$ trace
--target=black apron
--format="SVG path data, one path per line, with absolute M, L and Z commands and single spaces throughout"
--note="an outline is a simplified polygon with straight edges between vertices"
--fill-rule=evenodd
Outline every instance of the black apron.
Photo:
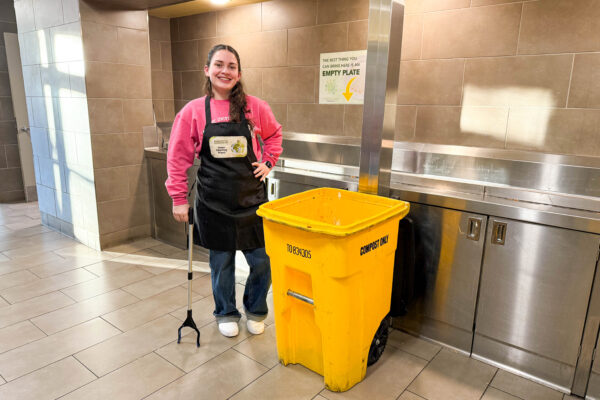
M 194 219 L 195 228 L 194 243 L 209 249 L 227 251 L 254 249 L 264 247 L 263 219 L 256 214 L 257 207 L 267 201 L 267 192 L 265 183 L 254 177 L 254 168 L 251 164 L 257 161 L 253 148 L 251 133 L 243 109 L 240 123 L 229 122 L 211 123 L 210 99 L 207 95 L 205 102 L 206 124 L 199 156 L 201 163 L 198 172 Z

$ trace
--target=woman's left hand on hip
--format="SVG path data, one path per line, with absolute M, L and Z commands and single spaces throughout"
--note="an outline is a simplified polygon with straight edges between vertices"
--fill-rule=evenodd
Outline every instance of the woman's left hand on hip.
M 255 166 L 254 173 L 255 178 L 260 179 L 261 183 L 263 181 L 269 173 L 271 169 L 264 163 L 259 162 L 255 162 L 251 164 L 254 168 Z

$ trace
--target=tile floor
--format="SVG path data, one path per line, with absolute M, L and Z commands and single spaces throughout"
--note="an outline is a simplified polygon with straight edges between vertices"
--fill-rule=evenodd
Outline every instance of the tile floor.
M 177 330 L 185 316 L 187 297 L 186 252 L 149 238 L 97 252 L 41 225 L 37 203 L 24 204 L 0 204 L 0 399 L 112 399 L 352 399 L 447 400 L 576 399 L 452 351 L 395 330 L 391 334 L 386 350 L 378 363 L 368 369 L 365 380 L 346 393 L 333 393 L 324 388 L 322 377 L 298 365 L 285 367 L 279 364 L 276 352 L 274 322 L 272 314 L 268 319 L 264 335 L 251 336 L 242 323 L 240 335 L 235 338 L 225 338 L 219 334 L 211 312 L 213 307 L 206 253 L 196 254 L 193 307 L 194 317 L 201 331 L 201 348 L 195 347 L 195 334 L 188 333 L 179 345 L 175 342 Z M 244 271 L 240 271 L 238 295 L 243 289 Z

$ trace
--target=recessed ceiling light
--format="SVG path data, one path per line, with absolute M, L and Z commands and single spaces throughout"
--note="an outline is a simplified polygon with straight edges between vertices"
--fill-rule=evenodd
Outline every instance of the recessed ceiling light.
M 211 0 L 211 4 L 212 3 L 216 5 L 223 5 L 229 2 L 231 0 Z

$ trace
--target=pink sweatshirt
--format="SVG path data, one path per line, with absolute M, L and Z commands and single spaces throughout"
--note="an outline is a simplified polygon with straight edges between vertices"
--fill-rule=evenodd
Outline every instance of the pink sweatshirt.
M 170 136 L 167 160 L 167 168 L 168 176 L 165 185 L 174 205 L 186 204 L 188 187 L 187 178 L 187 171 L 192 164 L 196 155 L 200 153 L 205 125 L 205 96 L 191 101 L 176 115 Z M 282 151 L 282 127 L 276 120 L 268 104 L 264 101 L 255 97 L 247 95 L 247 109 L 246 118 L 254 124 L 252 135 L 253 148 L 257 158 L 263 162 L 270 161 L 272 165 L 275 165 Z M 212 123 L 229 122 L 229 100 L 220 100 L 210 99 Z M 261 151 L 257 136 L 261 135 L 264 145 L 264 154 L 261 155 Z

